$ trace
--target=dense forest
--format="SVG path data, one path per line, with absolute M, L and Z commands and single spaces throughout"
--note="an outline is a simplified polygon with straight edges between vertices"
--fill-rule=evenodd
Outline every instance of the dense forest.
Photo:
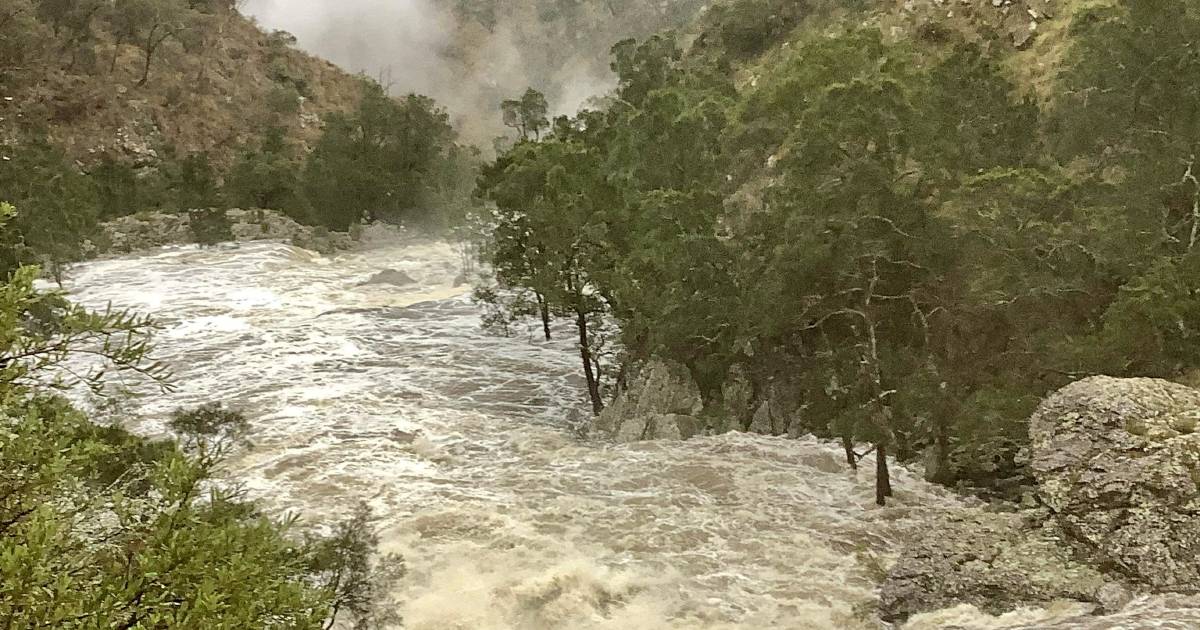
M 492 308 L 488 323 L 502 327 L 521 317 L 568 317 L 578 328 L 584 370 L 596 411 L 635 367 L 656 356 L 686 365 L 716 410 L 733 375 L 750 373 L 757 399 L 769 403 L 765 431 L 840 438 L 852 465 L 861 457 L 857 443 L 906 461 L 925 458 L 932 479 L 995 488 L 1020 485 L 1027 476 L 1027 417 L 1044 394 L 1088 374 L 1194 379 L 1200 318 L 1196 280 L 1200 195 L 1195 162 L 1199 102 L 1189 76 L 1200 67 L 1189 43 L 1200 37 L 1200 12 L 1182 1 L 1067 4 L 1041 77 L 1013 69 L 1026 45 L 989 30 L 926 21 L 908 37 L 894 37 L 863 11 L 830 10 L 817 3 L 754 0 L 713 8 L 690 37 L 668 33 L 612 49 L 620 86 L 604 108 L 550 121 L 531 98 L 514 99 L 507 112 L 525 137 L 484 169 L 479 191 L 494 207 L 487 255 L 501 286 L 478 294 Z M 733 417 L 711 414 L 709 431 L 751 428 L 754 406 Z M 879 502 L 891 492 L 885 468 L 879 476 Z

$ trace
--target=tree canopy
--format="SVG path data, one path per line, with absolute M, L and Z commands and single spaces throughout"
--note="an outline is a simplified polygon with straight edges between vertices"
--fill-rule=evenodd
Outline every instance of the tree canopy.
M 761 401 L 784 384 L 800 402 L 787 412 L 794 429 L 843 439 L 852 464 L 860 442 L 907 460 L 931 453 L 940 480 L 999 486 L 1022 478 L 1027 418 L 1041 396 L 1075 378 L 1100 373 L 1188 379 L 1200 356 L 1193 251 L 1200 240 L 1200 188 L 1195 161 L 1199 102 L 1186 78 L 1197 62 L 1190 44 L 1200 33 L 1200 14 L 1184 1 L 1085 6 L 1071 17 L 1058 98 L 1037 104 L 1005 68 L 1002 47 L 955 37 L 892 41 L 873 26 L 853 25 L 816 34 L 789 30 L 808 14 L 782 12 L 768 2 L 735 4 L 706 14 L 698 39 L 685 51 L 670 34 L 618 44 L 612 51 L 619 87 L 604 109 L 556 120 L 547 134 L 527 136 L 486 168 L 479 191 L 496 208 L 487 257 L 508 296 L 527 292 L 554 305 L 564 298 L 559 286 L 577 286 L 588 313 L 617 327 L 620 376 L 656 355 L 688 365 L 710 403 L 718 403 L 730 369 L 749 370 Z M 773 53 L 755 47 L 747 33 L 788 44 Z M 740 80 L 736 65 L 759 54 L 751 81 Z M 750 418 L 730 418 L 733 427 L 748 429 Z M 879 500 L 890 492 L 883 469 Z

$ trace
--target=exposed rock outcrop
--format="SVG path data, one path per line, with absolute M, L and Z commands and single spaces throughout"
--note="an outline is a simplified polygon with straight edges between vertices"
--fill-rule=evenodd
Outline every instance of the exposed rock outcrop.
M 1123 605 L 1135 591 L 1196 593 L 1200 585 L 1200 391 L 1162 380 L 1095 377 L 1075 383 L 1046 398 L 1031 419 L 1031 467 L 1039 484 L 1035 496 L 1041 507 L 1011 514 L 967 513 L 928 528 L 929 534 L 911 543 L 893 568 L 881 591 L 881 615 L 896 622 L 916 613 L 966 603 L 996 613 L 1062 598 L 1095 603 L 1107 611 Z
M 801 397 L 802 388 L 795 380 L 795 370 L 777 366 L 776 373 L 756 376 L 743 364 L 734 364 L 727 373 L 721 389 L 721 404 L 714 410 L 726 429 L 744 430 L 752 433 L 797 438 L 808 432 L 802 421 L 803 401 Z M 777 363 L 786 367 L 786 358 L 779 357 L 777 361 L 767 359 L 764 363 Z
M 1039 484 L 1039 498 L 1048 506 L 1079 552 L 1112 570 L 1158 590 L 1200 590 L 1200 391 L 1162 380 L 1097 377 L 1075 383 L 1054 394 L 1041 405 L 1031 420 L 1032 467 Z
M 1046 521 L 1044 513 L 993 513 L 972 509 L 926 528 L 927 535 L 920 537 L 905 549 L 882 588 L 880 600 L 881 617 L 888 622 L 902 621 L 913 615 L 966 603 L 993 614 L 1064 599 L 1103 603 L 1103 607 L 1118 607 L 1127 601 L 1126 589 L 1107 578 L 1098 570 L 1075 560 L 1053 523 Z
M 226 212 L 234 240 L 239 242 L 259 240 L 276 240 L 291 243 L 297 246 L 326 253 L 349 247 L 352 241 L 348 235 L 302 225 L 278 212 L 267 210 L 246 210 L 234 209 Z M 125 253 L 170 245 L 191 244 L 195 239 L 187 213 L 140 213 L 115 219 L 104 224 L 100 252 Z
M 769 435 L 773 434 L 771 406 L 769 401 L 763 401 L 756 410 L 751 420 L 749 431 L 758 434 Z
M 703 406 L 700 390 L 685 365 L 654 359 L 647 363 L 630 385 L 596 420 L 596 429 L 620 442 L 659 439 L 687 439 L 701 432 L 703 424 L 698 418 Z

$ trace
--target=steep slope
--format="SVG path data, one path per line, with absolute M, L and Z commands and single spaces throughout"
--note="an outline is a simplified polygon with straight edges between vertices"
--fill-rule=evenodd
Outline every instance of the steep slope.
M 294 40 L 285 33 L 268 34 L 230 7 L 193 2 L 97 2 L 93 0 L 49 1 L 15 0 L 0 16 L 0 135 L 10 146 L 21 138 L 44 137 L 87 167 L 103 156 L 140 163 L 155 161 L 162 156 L 207 153 L 215 165 L 229 164 L 236 151 L 260 136 L 267 127 L 283 127 L 287 141 L 307 146 L 318 137 L 321 116 L 354 107 L 360 95 L 360 80 L 329 63 L 292 48 Z M 147 71 L 147 51 L 152 49 Z
M 487 148 L 494 138 L 506 132 L 496 106 L 501 100 L 514 97 L 531 86 L 545 94 L 554 112 L 573 112 L 589 98 L 613 88 L 609 49 L 618 41 L 630 37 L 643 38 L 663 29 L 680 27 L 692 21 L 706 4 L 703 0 L 664 0 L 646 3 L 642 0 L 407 0 L 383 3 L 366 0 L 248 0 L 244 9 L 268 25 L 295 33 L 302 47 L 353 71 L 362 71 L 391 85 L 394 93 L 419 92 L 433 97 L 446 106 L 464 139 Z
M 1111 6 L 1112 0 L 868 0 L 856 2 L 761 0 L 730 0 L 713 5 L 697 22 L 692 35 L 697 49 L 735 56 L 735 66 L 748 73 L 745 78 L 750 80 L 754 68 L 772 62 L 781 48 L 787 48 L 815 34 L 834 33 L 858 25 L 877 27 L 888 41 L 911 41 L 931 51 L 960 42 L 972 42 L 1007 59 L 1006 70 L 1017 84 L 1042 100 L 1052 97 L 1053 81 L 1068 46 L 1070 17 L 1084 7 Z

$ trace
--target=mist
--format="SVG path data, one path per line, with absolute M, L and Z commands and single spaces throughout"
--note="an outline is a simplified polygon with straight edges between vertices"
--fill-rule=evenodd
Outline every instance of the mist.
M 616 85 L 608 66 L 608 47 L 625 37 L 638 37 L 675 25 L 696 12 L 698 0 L 677 0 L 651 5 L 634 0 L 617 12 L 610 1 L 579 4 L 552 16 L 520 0 L 496 0 L 495 23 L 482 24 L 452 10 L 450 0 L 248 0 L 244 9 L 265 28 L 287 30 L 296 36 L 300 48 L 330 60 L 351 72 L 361 72 L 380 81 L 394 94 L 418 93 L 433 96 L 449 113 L 463 140 L 486 148 L 505 131 L 500 121 L 499 102 L 532 87 L 545 93 L 554 114 L 574 113 L 591 98 L 605 94 Z

